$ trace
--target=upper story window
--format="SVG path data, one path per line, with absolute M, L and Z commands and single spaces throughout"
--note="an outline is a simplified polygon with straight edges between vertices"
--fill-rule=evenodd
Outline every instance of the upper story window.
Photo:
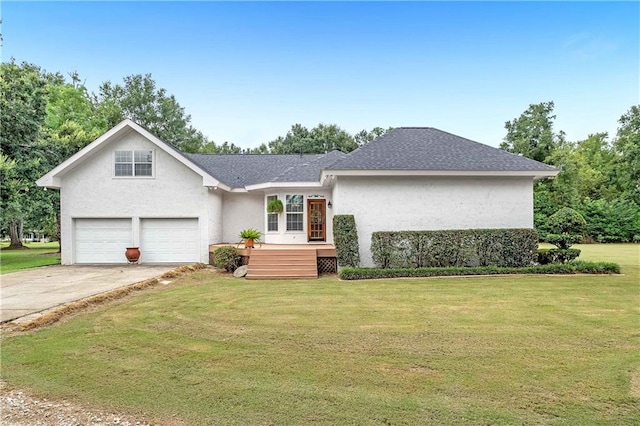
M 115 153 L 114 165 L 115 163 L 115 176 L 122 177 L 130 176 L 143 177 L 148 177 L 153 176 L 153 152 L 150 150 L 117 150 Z

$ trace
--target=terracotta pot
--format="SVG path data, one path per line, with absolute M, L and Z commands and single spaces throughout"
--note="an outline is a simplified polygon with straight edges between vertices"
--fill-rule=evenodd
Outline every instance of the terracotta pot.
M 246 239 L 245 240 L 245 248 L 254 248 L 254 239 L 248 238 Z
M 140 257 L 140 251 L 138 247 L 127 247 L 125 253 L 125 255 L 127 259 L 130 263 L 137 263 Z

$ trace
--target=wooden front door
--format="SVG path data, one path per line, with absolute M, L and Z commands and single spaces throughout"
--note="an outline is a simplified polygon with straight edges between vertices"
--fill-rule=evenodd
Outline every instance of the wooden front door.
M 308 241 L 326 241 L 326 200 L 322 199 L 309 199 L 307 205 L 307 221 Z

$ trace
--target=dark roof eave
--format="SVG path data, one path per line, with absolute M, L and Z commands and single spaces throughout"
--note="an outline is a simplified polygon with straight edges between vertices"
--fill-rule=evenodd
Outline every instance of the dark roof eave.
M 543 177 L 555 177 L 561 170 L 553 168 L 536 170 L 436 170 L 414 169 L 332 169 L 328 168 L 323 170 L 323 175 L 341 175 L 364 176 L 487 176 L 491 176 L 534 177 L 538 178 Z

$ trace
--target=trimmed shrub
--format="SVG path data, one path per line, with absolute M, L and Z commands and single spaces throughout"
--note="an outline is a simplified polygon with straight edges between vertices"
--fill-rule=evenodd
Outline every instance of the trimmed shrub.
M 577 258 L 580 254 L 582 250 L 576 249 L 549 249 L 549 253 L 552 258 L 554 263 L 565 263 L 573 260 Z
M 235 247 L 231 246 L 224 246 L 216 249 L 213 254 L 213 263 L 215 267 L 226 270 L 228 272 L 233 272 L 239 266 L 241 262 L 241 258 L 238 253 Z
M 354 215 L 334 215 L 333 222 L 334 244 L 336 248 L 337 259 L 339 267 L 357 267 L 360 263 L 358 238 Z
M 546 234 L 545 241 L 549 243 L 554 245 L 560 249 L 568 249 L 571 245 L 579 243 L 583 241 L 583 236 L 578 234 L 574 235 L 564 234 Z
M 560 249 L 569 249 L 571 245 L 581 242 L 585 232 L 586 222 L 584 218 L 578 211 L 565 207 L 550 216 L 548 222 L 550 231 L 546 237 L 546 241 L 557 246 Z
M 552 263 L 565 263 L 571 261 L 575 259 L 580 255 L 581 251 L 578 249 L 539 249 L 536 253 L 536 260 L 538 264 L 544 265 Z
M 553 258 L 550 253 L 549 254 L 550 249 L 538 249 L 536 252 L 535 260 L 537 264 L 544 265 L 552 263 L 553 263 Z
M 460 267 L 490 266 L 515 267 L 527 266 L 533 263 L 538 240 L 535 230 L 531 229 L 472 229 L 470 230 L 410 231 L 388 232 L 373 232 L 372 237 L 371 250 L 374 263 L 377 267 L 384 268 Z
M 382 279 L 412 277 L 464 276 L 483 275 L 518 274 L 620 274 L 620 268 L 618 264 L 607 262 L 595 262 L 576 261 L 560 264 L 537 265 L 518 268 L 514 267 L 498 267 L 494 266 L 478 267 L 457 267 L 435 268 L 394 268 L 390 269 L 372 268 L 343 268 L 339 273 L 339 277 L 344 280 Z

